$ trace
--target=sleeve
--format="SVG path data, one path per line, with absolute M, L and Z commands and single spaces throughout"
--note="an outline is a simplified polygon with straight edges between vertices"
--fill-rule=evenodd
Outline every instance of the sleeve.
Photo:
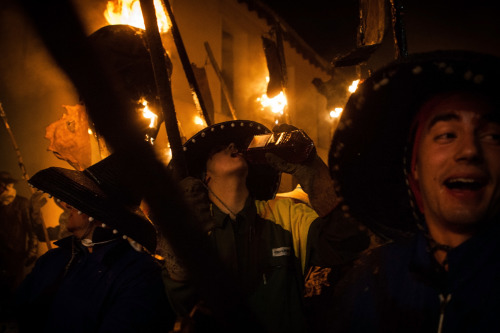
M 346 214 L 339 208 L 337 208 L 323 218 L 321 222 L 317 227 L 315 240 L 313 242 L 315 252 L 311 260 L 312 263 L 320 266 L 335 266 L 349 264 L 359 257 L 360 254 L 370 246 L 371 242 L 371 233 L 365 226 L 352 217 Z
M 187 316 L 196 304 L 198 299 L 196 290 L 192 283 L 188 281 L 178 281 L 171 278 L 165 266 L 162 270 L 162 274 L 165 287 L 169 301 L 172 307 L 178 316 Z

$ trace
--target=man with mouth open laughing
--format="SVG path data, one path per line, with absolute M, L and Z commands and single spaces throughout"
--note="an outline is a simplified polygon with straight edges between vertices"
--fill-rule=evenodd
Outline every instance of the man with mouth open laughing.
M 388 243 L 368 252 L 338 285 L 324 320 L 325 331 L 348 332 L 496 332 L 500 330 L 498 315 L 500 311 L 500 155 L 500 112 L 497 88 L 500 71 L 500 60 L 496 57 L 463 51 L 439 51 L 414 55 L 379 70 L 363 83 L 356 93 L 351 96 L 330 149 L 330 168 L 334 179 L 339 178 L 340 193 L 349 213 L 379 234 L 391 239 Z
M 422 209 L 430 235 L 437 243 L 444 244 L 454 248 L 467 240 L 483 228 L 483 224 L 498 214 L 500 202 L 500 128 L 499 119 L 493 119 L 495 110 L 485 97 L 461 92 L 453 92 L 439 95 L 429 100 L 421 109 L 418 117 L 427 119 L 420 119 L 417 130 L 421 137 L 415 138 L 413 154 L 417 159 L 412 171 L 412 177 L 415 182 L 414 194 L 421 196 Z M 441 264 L 446 261 L 446 251 L 440 250 L 434 253 Z

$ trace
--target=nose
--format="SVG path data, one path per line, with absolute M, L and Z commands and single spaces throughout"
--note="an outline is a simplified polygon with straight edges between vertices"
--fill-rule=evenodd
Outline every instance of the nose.
M 461 141 L 459 146 L 458 144 L 456 157 L 457 161 L 478 162 L 482 159 L 482 150 L 481 143 L 478 137 L 471 133 L 463 136 Z
M 230 143 L 227 148 L 228 151 L 232 153 L 234 152 L 238 152 L 238 148 L 236 147 L 235 143 Z

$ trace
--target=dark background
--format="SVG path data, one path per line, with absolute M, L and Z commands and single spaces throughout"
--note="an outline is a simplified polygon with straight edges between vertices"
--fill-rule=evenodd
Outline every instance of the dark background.
M 400 0 L 404 10 L 403 20 L 406 32 L 408 52 L 413 53 L 423 52 L 441 49 L 464 49 L 488 53 L 500 56 L 500 45 L 499 41 L 500 27 L 500 20 L 497 2 L 489 0 L 466 1 L 462 0 Z M 270 7 L 281 16 L 321 55 L 328 61 L 356 47 L 356 34 L 359 22 L 358 0 L 319 0 L 297 1 L 262 0 Z M 387 21 L 387 29 L 383 43 L 370 59 L 368 63 L 372 70 L 381 66 L 394 58 L 394 46 L 390 20 Z M 389 8 L 389 0 L 386 5 Z
M 49 156 L 43 147 L 48 147 L 48 142 L 44 139 L 45 127 L 61 117 L 62 110 L 61 103 L 72 105 L 78 101 L 78 96 L 62 73 L 53 70 L 54 66 L 53 61 L 44 50 L 42 44 L 36 36 L 31 33 L 29 24 L 16 9 L 16 0 L 0 0 L 0 100 L 9 118 L 11 126 L 18 140 L 29 175 L 43 167 L 56 166 L 69 167 L 66 163 Z M 488 53 L 500 56 L 500 21 L 495 1 L 406 0 L 402 0 L 404 11 L 403 19 L 405 26 L 408 51 L 412 53 L 443 49 L 464 49 Z M 287 0 L 262 0 L 270 7 L 301 35 L 325 60 L 329 61 L 355 48 L 359 19 L 358 0 Z M 389 16 L 388 14 L 387 27 L 384 41 L 368 61 L 366 67 L 372 71 L 394 59 L 394 44 Z M 17 178 L 22 178 L 15 155 L 3 124 L 0 125 L 0 170 L 8 170 Z M 25 194 L 29 192 L 23 181 L 20 191 Z M 95 6 L 96 16 L 101 16 L 102 8 Z M 27 110 L 30 115 L 27 119 L 25 115 Z M 97 2 L 102 0 L 84 0 Z

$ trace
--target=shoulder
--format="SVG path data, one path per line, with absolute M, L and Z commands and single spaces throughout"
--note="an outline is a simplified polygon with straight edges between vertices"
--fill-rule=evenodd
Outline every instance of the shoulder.
M 102 261 L 109 267 L 116 272 L 123 272 L 119 274 L 132 274 L 154 272 L 160 274 L 161 268 L 157 260 L 147 253 L 136 251 L 128 242 L 124 240 L 109 250 Z
M 406 275 L 409 271 L 409 267 L 415 252 L 415 246 L 416 240 L 413 238 L 406 238 L 400 240 L 388 243 L 366 250 L 360 255 L 359 259 L 355 261 L 352 268 L 346 275 L 344 282 L 350 284 L 356 281 L 361 281 L 365 282 L 378 280 L 395 279 L 397 275 Z
M 309 206 L 303 203 L 298 203 L 289 198 L 275 198 L 275 199 L 264 201 L 260 200 L 256 200 L 255 203 L 258 215 L 265 219 L 284 226 L 288 225 L 290 223 L 301 221 L 309 224 L 319 217 L 317 213 Z

